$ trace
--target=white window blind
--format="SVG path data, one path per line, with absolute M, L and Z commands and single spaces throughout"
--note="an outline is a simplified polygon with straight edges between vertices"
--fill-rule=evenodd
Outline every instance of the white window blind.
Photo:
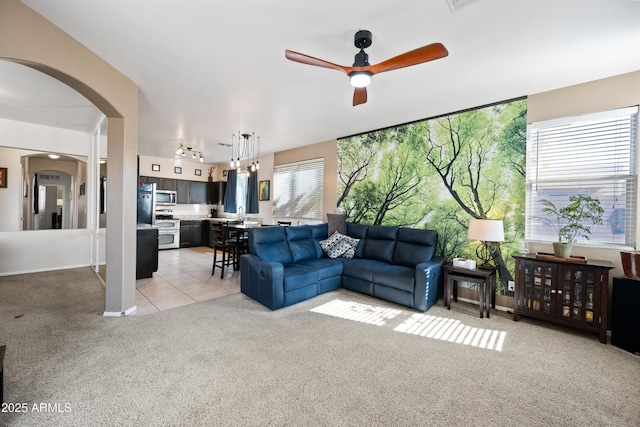
M 282 218 L 293 218 L 315 220 L 322 220 L 323 206 L 324 159 L 317 159 L 312 161 L 283 165 L 274 167 L 274 177 L 275 217 Z
M 567 205 L 571 195 L 583 194 L 599 199 L 604 210 L 603 224 L 591 227 L 590 241 L 578 236 L 578 242 L 609 246 L 635 246 L 637 167 L 636 158 L 638 106 L 615 110 L 531 124 L 527 131 L 526 240 L 557 241 L 557 233 L 551 224 L 556 222 L 554 218 L 545 218 L 541 212 L 540 199 L 548 199 L 560 208 Z

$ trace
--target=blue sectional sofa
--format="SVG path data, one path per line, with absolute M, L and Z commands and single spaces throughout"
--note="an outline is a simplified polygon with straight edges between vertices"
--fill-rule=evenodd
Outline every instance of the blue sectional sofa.
M 273 310 L 288 306 L 341 287 L 427 312 L 442 294 L 442 286 L 439 286 L 443 259 L 435 256 L 437 237 L 436 231 L 384 226 L 370 226 L 351 223 L 346 223 L 346 235 L 358 240 L 353 258 L 331 258 L 326 255 L 319 243 L 328 239 L 328 224 L 281 227 L 277 226 L 254 228 L 249 231 L 249 254 L 240 256 L 241 282 L 241 292 Z

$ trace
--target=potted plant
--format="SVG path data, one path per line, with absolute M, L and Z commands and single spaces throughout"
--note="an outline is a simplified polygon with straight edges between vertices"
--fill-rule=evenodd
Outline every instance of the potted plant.
M 569 205 L 558 209 L 551 201 L 542 198 L 540 202 L 544 207 L 540 210 L 548 216 L 552 216 L 556 218 L 556 223 L 552 225 L 558 234 L 558 241 L 553 243 L 555 257 L 570 258 L 571 249 L 578 235 L 588 240 L 591 233 L 590 224 L 597 225 L 602 223 L 602 216 L 604 212 L 599 200 L 590 196 L 579 194 L 569 197 Z

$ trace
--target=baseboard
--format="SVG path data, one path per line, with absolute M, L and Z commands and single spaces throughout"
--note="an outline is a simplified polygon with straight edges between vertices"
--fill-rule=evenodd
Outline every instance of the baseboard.
M 20 270 L 16 271 L 4 272 L 0 272 L 0 276 L 7 276 L 25 274 L 45 272 L 71 269 L 87 267 L 92 267 L 92 265 L 86 264 L 79 264 L 77 265 L 73 265 L 55 266 L 37 269 Z
M 131 314 L 137 310 L 137 306 L 135 305 L 128 309 L 123 312 L 109 312 L 105 311 L 103 314 L 104 317 L 119 317 L 126 316 Z

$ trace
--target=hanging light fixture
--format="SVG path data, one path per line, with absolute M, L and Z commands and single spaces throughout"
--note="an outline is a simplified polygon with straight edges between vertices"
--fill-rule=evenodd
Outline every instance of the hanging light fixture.
M 255 134 L 241 133 L 238 130 L 237 134 L 233 134 L 231 146 L 232 149 L 230 165 L 231 168 L 236 168 L 237 172 L 241 172 L 241 163 L 245 161 L 247 173 L 256 172 L 260 167 L 259 163 L 260 147 L 260 137 L 255 137 Z M 250 161 L 252 165 L 248 165 Z
M 181 142 L 180 141 L 178 149 L 176 151 L 176 155 L 179 155 L 185 158 L 187 151 L 193 154 L 191 156 L 194 160 L 199 158 L 199 162 L 203 163 L 204 161 L 203 153 L 201 151 L 195 150 L 194 151 L 192 147 L 184 147 L 183 143 Z

